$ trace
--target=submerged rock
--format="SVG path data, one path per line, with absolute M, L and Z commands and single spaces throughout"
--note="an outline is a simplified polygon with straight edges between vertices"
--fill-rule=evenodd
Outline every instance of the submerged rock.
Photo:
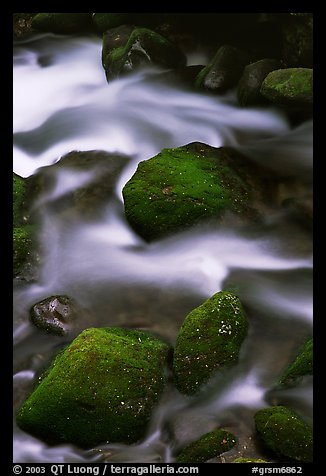
M 228 147 L 215 148 L 205 144 L 194 142 L 178 148 L 164 149 L 156 156 L 148 160 L 140 162 L 135 173 L 123 188 L 123 194 L 126 218 L 134 230 L 148 242 L 168 235 L 194 225 L 204 219 L 210 218 L 221 223 L 228 212 L 244 221 L 252 223 L 260 219 L 260 213 L 259 208 L 269 192 L 269 181 L 272 175 L 270 171 L 264 176 L 262 169 L 238 152 Z
M 232 365 L 238 361 L 241 345 L 246 336 L 248 328 L 248 322 L 239 299 L 232 292 L 220 291 L 207 300 L 188 314 L 183 323 L 177 337 L 173 360 L 173 375 L 175 386 L 181 393 L 192 394 L 199 390 L 202 385 L 208 382 L 211 376 L 221 368 Z
M 229 450 L 235 446 L 237 442 L 236 437 L 231 433 L 223 429 L 217 429 L 202 436 L 202 437 L 183 448 L 177 457 L 176 462 L 179 463 L 203 463 Z
M 275 452 L 278 457 L 287 457 L 302 462 L 313 462 L 313 435 L 311 427 L 304 422 L 299 415 L 289 408 L 282 406 L 275 406 L 257 411 L 254 417 L 257 431 L 259 435 L 269 449 Z
M 59 161 L 52 165 L 39 168 L 36 174 L 28 178 L 29 187 L 34 193 L 34 199 L 39 199 L 45 196 L 52 213 L 63 213 L 69 221 L 77 217 L 85 219 L 94 219 L 102 210 L 108 199 L 114 195 L 116 182 L 121 172 L 128 162 L 130 157 L 116 153 L 110 153 L 99 150 L 91 150 L 89 151 L 73 151 L 63 156 Z M 67 187 L 67 183 L 73 184 Z
M 38 385 L 24 403 L 17 414 L 17 424 L 23 430 L 51 444 L 67 442 L 86 448 L 105 442 L 116 442 L 133 443 L 144 436 L 153 410 L 161 395 L 166 381 L 164 366 L 170 348 L 166 343 L 143 331 L 128 330 L 120 328 L 90 328 L 85 330 L 61 353 L 57 356 L 52 365 Z
M 297 356 L 294 360 L 285 370 L 280 378 L 279 382 L 282 386 L 295 385 L 300 379 L 302 377 L 306 375 L 313 375 L 313 339 L 311 338 L 306 341 L 300 350 Z
M 35 326 L 51 334 L 60 335 L 66 335 L 73 327 L 74 321 L 80 321 L 84 319 L 87 312 L 78 305 L 77 302 L 68 296 L 64 295 L 56 295 L 47 298 L 33 305 L 30 311 L 30 319 Z
M 308 68 L 288 68 L 275 70 L 269 73 L 262 83 L 261 90 L 262 95 L 272 102 L 282 106 L 293 106 L 299 108 L 311 107 L 313 103 L 313 70 Z
M 186 56 L 177 46 L 161 35 L 147 28 L 132 28 L 132 30 L 126 42 L 124 36 L 120 37 L 116 31 L 107 33 L 103 39 L 103 46 L 102 61 L 106 74 L 107 79 L 111 80 L 141 67 L 152 65 L 170 69 L 185 66 L 186 64 Z M 113 37 L 114 41 L 109 40 Z

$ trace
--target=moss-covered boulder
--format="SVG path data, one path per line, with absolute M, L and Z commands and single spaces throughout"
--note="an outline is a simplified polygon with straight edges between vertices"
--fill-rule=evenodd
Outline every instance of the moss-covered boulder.
M 173 375 L 175 386 L 183 394 L 194 394 L 202 385 L 206 383 L 215 372 L 222 368 L 234 364 L 238 361 L 241 345 L 246 336 L 248 328 L 248 322 L 239 298 L 230 292 L 220 291 L 207 300 L 188 314 L 183 323 L 177 337 L 173 360 Z
M 264 80 L 261 87 L 261 94 L 272 102 L 282 106 L 292 106 L 298 108 L 302 108 L 311 107 L 313 103 L 313 70 L 308 68 L 287 68 L 285 69 L 280 69 L 270 72 Z
M 83 32 L 91 28 L 92 23 L 91 18 L 91 13 L 39 13 L 32 19 L 32 28 L 42 31 L 46 32 L 50 32 L 58 34 L 67 34 L 74 33 Z
M 216 148 L 198 142 L 175 148 L 162 150 L 157 156 L 139 163 L 137 170 L 123 188 L 123 194 L 126 218 L 135 231 L 147 241 L 154 240 L 182 230 L 195 224 L 204 219 L 210 218 L 220 224 L 227 213 L 231 213 L 243 220 L 252 223 L 260 218 L 259 202 L 264 200 L 264 195 L 268 193 L 268 181 L 272 174 L 268 172 L 268 180 L 264 176 L 261 169 L 235 150 L 226 147 Z
M 196 79 L 195 83 L 196 87 L 205 89 L 217 93 L 223 92 L 235 86 L 240 78 L 246 64 L 248 64 L 250 60 L 248 53 L 233 46 L 229 45 L 223 45 L 218 50 L 212 61 L 206 67 L 201 70 Z
M 306 341 L 299 351 L 298 355 L 290 365 L 286 368 L 279 381 L 282 386 L 295 385 L 304 375 L 313 375 L 313 339 L 311 338 Z
M 131 33 L 128 39 L 124 45 L 121 44 L 121 39 L 113 42 L 109 41 L 112 36 L 112 32 L 108 34 L 108 39 L 104 34 L 103 43 L 102 62 L 104 67 L 107 79 L 111 80 L 141 67 L 153 65 L 163 68 L 172 69 L 186 65 L 186 56 L 177 46 L 161 35 L 147 28 L 133 28 Z
M 164 369 L 165 362 L 170 349 L 166 343 L 146 332 L 119 328 L 90 328 L 85 330 L 60 354 L 56 358 L 47 373 L 21 407 L 17 415 L 17 423 L 21 429 L 49 443 L 59 443 L 66 442 L 73 443 L 81 447 L 91 447 L 104 442 L 119 442 L 132 443 L 143 437 L 153 410 L 159 399 L 166 381 Z
M 267 447 L 273 451 L 277 456 L 290 458 L 297 461 L 309 463 L 313 461 L 313 435 L 311 427 L 304 422 L 300 416 L 291 409 L 284 406 L 273 406 L 275 407 L 265 408 L 257 411 L 254 417 L 257 431 L 259 435 Z
M 183 448 L 176 459 L 176 463 L 203 463 L 227 451 L 228 451 L 236 445 L 237 441 L 236 437 L 231 433 L 223 429 L 217 429 L 202 436 L 202 437 Z
M 257 105 L 266 103 L 267 99 L 262 95 L 260 91 L 262 83 L 266 76 L 272 71 L 281 68 L 281 64 L 279 60 L 266 58 L 245 66 L 237 87 L 237 96 L 239 104 L 244 107 Z

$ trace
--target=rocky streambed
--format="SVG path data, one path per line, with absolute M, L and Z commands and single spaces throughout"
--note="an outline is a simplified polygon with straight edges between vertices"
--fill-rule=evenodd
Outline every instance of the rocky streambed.
M 16 462 L 75 462 L 90 461 L 212 463 L 265 461 L 271 463 L 312 462 L 312 242 L 312 15 L 300 13 L 274 14 L 179 14 L 38 14 L 14 14 L 14 231 L 14 457 Z

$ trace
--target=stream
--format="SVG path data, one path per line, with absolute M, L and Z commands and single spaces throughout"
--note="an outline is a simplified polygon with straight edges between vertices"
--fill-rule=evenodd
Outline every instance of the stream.
M 146 437 L 135 445 L 107 444 L 86 451 L 69 444 L 50 446 L 20 430 L 14 422 L 14 463 L 55 463 L 105 461 L 116 462 L 174 462 L 176 451 L 187 443 L 220 426 L 233 432 L 240 442 L 229 454 L 273 459 L 256 440 L 253 416 L 258 409 L 277 403 L 290 406 L 312 425 L 313 399 L 312 378 L 306 377 L 298 387 L 279 391 L 274 388 L 278 378 L 305 340 L 312 335 L 312 232 L 294 220 L 281 205 L 268 215 L 263 225 L 243 229 L 205 224 L 147 244 L 128 226 L 123 213 L 122 188 L 135 171 L 139 162 L 151 158 L 163 149 L 198 141 L 215 147 L 232 146 L 278 173 L 292 177 L 280 192 L 281 198 L 307 196 L 312 190 L 312 121 L 293 126 L 282 111 L 275 107 L 239 108 L 234 90 L 218 96 L 191 90 L 179 84 L 160 80 L 162 72 L 156 68 L 144 69 L 107 83 L 101 61 L 101 42 L 100 38 L 42 34 L 14 43 L 13 124 L 13 171 L 22 177 L 30 177 L 41 167 L 53 164 L 70 151 L 101 150 L 125 155 L 129 158 L 116 182 L 112 196 L 93 220 L 75 219 L 68 223 L 48 205 L 90 180 L 89 174 L 60 169 L 55 184 L 34 206 L 40 217 L 40 232 L 46 230 L 47 242 L 42 244 L 43 257 L 36 281 L 14 281 L 13 303 L 14 341 L 14 413 L 36 383 L 40 373 L 69 339 L 45 334 L 29 322 L 29 308 L 37 302 L 54 294 L 68 294 L 92 313 L 91 326 L 125 326 L 153 331 L 174 345 L 181 324 L 190 311 L 220 290 L 232 290 L 243 302 L 250 325 L 238 363 L 227 371 L 219 372 L 203 390 L 193 397 L 184 397 L 169 385 L 152 419 Z M 188 64 L 207 64 L 205 50 L 188 53 Z

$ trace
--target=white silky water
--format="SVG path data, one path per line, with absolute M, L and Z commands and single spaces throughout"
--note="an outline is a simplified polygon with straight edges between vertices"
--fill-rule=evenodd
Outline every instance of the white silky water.
M 312 240 L 310 232 L 289 218 L 282 207 L 271 213 L 263 226 L 244 230 L 230 226 L 219 228 L 209 223 L 149 244 L 144 242 L 128 225 L 123 214 L 122 188 L 135 171 L 139 162 L 151 158 L 165 148 L 181 146 L 197 140 L 215 147 L 232 146 L 281 175 L 291 175 L 291 189 L 281 192 L 287 196 L 311 193 L 312 153 L 312 122 L 308 121 L 295 127 L 290 125 L 283 112 L 274 107 L 240 108 L 237 104 L 235 92 L 214 96 L 160 80 L 161 71 L 157 69 L 142 70 L 107 83 L 101 61 L 101 40 L 94 37 L 81 38 L 50 35 L 40 35 L 14 44 L 13 153 L 13 171 L 22 177 L 30 177 L 41 167 L 53 164 L 70 151 L 96 150 L 124 154 L 130 158 L 116 182 L 113 197 L 104 203 L 99 218 L 86 221 L 79 219 L 68 222 L 51 213 L 47 205 L 91 180 L 88 173 L 59 170 L 54 186 L 33 205 L 41 217 L 40 230 L 46 230 L 47 241 L 41 245 L 44 254 L 37 281 L 14 283 L 14 413 L 26 397 L 44 367 L 67 341 L 63 338 L 44 334 L 29 322 L 29 309 L 33 304 L 51 295 L 64 294 L 71 296 L 90 311 L 93 317 L 92 326 L 109 326 L 120 325 L 153 331 L 174 344 L 180 326 L 190 311 L 218 291 L 228 289 L 238 295 L 245 307 L 250 325 L 237 365 L 215 376 L 196 397 L 183 397 L 175 389 L 168 387 L 153 417 L 145 439 L 134 445 L 111 444 L 84 451 L 72 445 L 49 446 L 17 428 L 14 417 L 14 462 L 83 462 L 87 461 L 138 462 L 173 462 L 178 448 L 219 426 L 229 429 L 239 438 L 238 454 L 261 457 L 261 449 L 255 440 L 253 416 L 256 411 L 273 403 L 290 404 L 307 422 L 312 423 L 312 379 L 306 379 L 298 388 L 285 391 L 274 390 L 277 379 L 306 339 L 312 335 Z

